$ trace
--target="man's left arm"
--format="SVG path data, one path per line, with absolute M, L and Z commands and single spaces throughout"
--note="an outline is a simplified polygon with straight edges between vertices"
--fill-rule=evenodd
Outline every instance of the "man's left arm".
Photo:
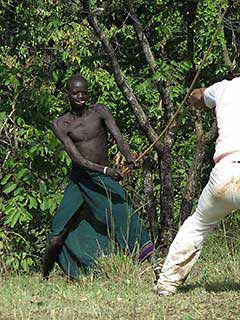
M 193 90 L 189 97 L 189 102 L 191 106 L 195 107 L 200 109 L 204 107 L 213 108 L 216 106 L 217 98 L 218 95 L 224 90 L 225 86 L 228 82 L 227 80 L 223 80 L 214 84 L 207 88 L 198 88 Z
M 107 128 L 113 137 L 116 141 L 120 151 L 125 157 L 128 164 L 133 164 L 135 167 L 135 161 L 131 155 L 129 146 L 128 144 L 123 137 L 123 136 L 120 131 L 116 124 L 116 123 L 110 111 L 107 107 L 98 105 L 96 107 L 101 117 L 104 121 Z

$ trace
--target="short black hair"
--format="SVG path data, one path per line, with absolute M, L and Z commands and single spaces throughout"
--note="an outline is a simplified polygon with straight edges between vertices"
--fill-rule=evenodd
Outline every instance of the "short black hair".
M 75 74 L 77 75 L 72 75 L 72 76 L 68 78 L 67 85 L 67 90 L 69 90 L 71 82 L 73 82 L 77 80 L 79 80 L 84 83 L 85 83 L 88 88 L 88 83 L 86 79 L 81 75 L 79 74 Z

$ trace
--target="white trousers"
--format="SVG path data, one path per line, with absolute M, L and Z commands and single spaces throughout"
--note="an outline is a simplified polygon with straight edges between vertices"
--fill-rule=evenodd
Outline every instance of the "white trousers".
M 179 285 L 181 285 L 187 277 L 198 258 L 201 252 L 203 244 L 209 233 L 213 230 L 217 223 L 229 213 L 240 208 L 240 163 L 236 163 L 240 160 L 240 152 L 235 152 L 223 158 L 220 162 L 216 164 L 211 173 L 210 178 L 199 199 L 197 207 L 193 215 L 186 219 L 180 229 L 171 245 L 157 284 L 157 291 L 165 290 L 174 293 Z

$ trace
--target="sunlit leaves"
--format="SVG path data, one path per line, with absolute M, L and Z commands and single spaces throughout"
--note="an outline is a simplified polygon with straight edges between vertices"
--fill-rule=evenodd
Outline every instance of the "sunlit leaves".
M 17 185 L 15 183 L 11 182 L 7 184 L 6 184 L 4 188 L 3 189 L 3 193 L 8 194 L 14 190 L 16 189 Z
M 60 202 L 71 160 L 51 130 L 52 120 L 69 110 L 65 86 L 68 77 L 74 73 L 81 73 L 89 82 L 89 103 L 97 102 L 108 106 L 114 115 L 121 130 L 129 141 L 133 151 L 138 154 L 145 148 L 148 142 L 138 125 L 136 119 L 115 82 L 109 58 L 104 51 L 100 42 L 92 32 L 80 7 L 64 1 L 44 1 L 40 0 L 20 1 L 2 1 L 0 30 L 2 43 L 0 50 L 0 92 L 1 96 L 0 129 L 4 125 L 0 150 L 0 159 L 3 166 L 0 175 L 0 204 L 1 218 L 0 231 L 4 236 L 4 249 L 7 254 L 6 264 L 16 270 L 21 268 L 27 271 L 40 261 L 30 257 L 34 250 L 31 246 L 38 240 L 40 244 L 37 250 L 41 251 L 49 229 L 51 218 Z M 144 28 L 156 60 L 156 73 L 152 75 L 129 19 L 123 0 L 109 2 L 101 1 L 104 11 L 98 16 L 106 33 L 110 39 L 124 75 L 145 110 L 151 124 L 158 130 L 162 130 L 161 118 L 165 110 L 155 84 L 160 80 L 167 81 L 171 100 L 175 108 L 187 90 L 186 75 L 192 72 L 193 63 L 198 66 L 209 44 L 219 18 L 219 9 L 227 1 L 217 0 L 198 1 L 197 11 L 193 23 L 193 61 L 189 57 L 187 51 L 188 36 L 187 21 L 187 14 L 184 10 L 185 1 L 158 0 L 153 2 L 145 0 L 135 0 L 131 2 L 135 8 Z M 186 107 L 179 120 L 180 126 L 175 137 L 176 141 L 173 149 L 174 161 L 173 165 L 175 190 L 177 201 L 181 198 L 181 190 L 185 185 L 196 139 L 194 132 L 194 113 Z M 214 80 L 215 76 L 223 76 L 226 69 L 222 61 L 223 35 L 220 31 L 211 55 L 199 80 L 199 85 L 205 85 Z M 140 169 L 136 174 L 139 195 L 142 191 L 142 174 Z M 115 144 L 109 152 L 111 160 L 118 151 Z M 13 107 L 17 108 L 13 118 L 8 118 Z M 156 179 L 155 192 L 159 193 L 160 185 Z M 207 115 L 204 120 L 208 125 L 211 121 L 211 116 Z M 94 8 L 98 1 L 92 0 L 90 5 Z

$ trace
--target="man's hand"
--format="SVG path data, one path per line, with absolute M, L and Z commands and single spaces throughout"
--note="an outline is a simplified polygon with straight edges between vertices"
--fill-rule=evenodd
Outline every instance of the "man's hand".
M 188 101 L 189 99 L 189 104 L 193 107 L 200 109 L 204 107 L 205 107 L 204 98 L 204 94 L 205 88 L 196 88 L 198 89 L 194 89 L 190 95 Z
M 116 181 L 120 181 L 124 179 L 122 178 L 124 178 L 122 173 L 118 170 L 110 168 L 107 168 L 106 173 L 106 175 L 109 175 L 112 179 Z
M 135 159 L 131 157 L 132 158 L 127 159 L 127 164 L 126 162 L 127 167 L 131 170 L 134 170 L 137 166 L 136 160 Z

